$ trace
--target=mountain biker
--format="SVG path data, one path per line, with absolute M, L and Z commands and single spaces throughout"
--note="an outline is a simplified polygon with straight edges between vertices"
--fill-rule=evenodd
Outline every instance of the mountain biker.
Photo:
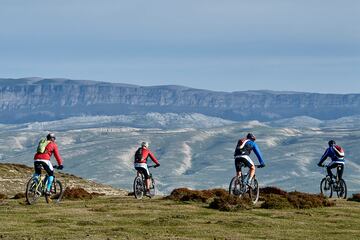
M 344 153 L 341 147 L 338 146 L 334 140 L 330 140 L 328 143 L 328 147 L 317 165 L 320 167 L 324 167 L 323 163 L 328 157 L 331 158 L 331 162 L 326 166 L 328 175 L 329 176 L 333 179 L 333 174 L 331 170 L 331 169 L 336 168 L 338 169 L 338 178 L 341 179 L 343 174 L 345 162 L 344 159 Z M 339 167 L 339 168 L 336 167 L 340 166 Z
M 250 155 L 252 151 L 253 150 L 260 164 L 259 167 L 260 168 L 266 167 L 260 151 L 260 150 L 255 142 L 256 138 L 252 133 L 248 133 L 246 137 L 239 140 L 234 153 L 235 165 L 236 170 L 238 178 L 239 177 L 241 177 L 241 164 L 242 162 L 245 166 L 250 168 L 250 175 L 245 183 L 249 186 L 255 174 L 255 167 L 254 163 L 250 157 Z
M 145 176 L 146 182 L 146 196 L 150 196 L 150 183 L 151 185 L 150 174 L 148 168 L 147 161 L 148 157 L 156 164 L 155 168 L 160 166 L 159 162 L 149 148 L 149 143 L 147 142 L 142 142 L 141 146 L 137 151 L 135 155 L 134 168 L 139 172 L 137 173 L 141 173 Z M 141 154 L 137 158 L 138 153 Z
M 46 145 L 44 153 L 36 153 L 34 157 L 34 166 L 35 172 L 34 177 L 38 177 L 41 173 L 42 166 L 49 176 L 46 190 L 46 194 L 49 195 L 50 193 L 51 187 L 54 177 L 54 169 L 50 160 L 53 153 L 58 164 L 58 169 L 63 169 L 63 161 L 59 153 L 57 144 L 55 142 L 56 138 L 54 133 L 49 133 L 46 137 L 48 144 Z

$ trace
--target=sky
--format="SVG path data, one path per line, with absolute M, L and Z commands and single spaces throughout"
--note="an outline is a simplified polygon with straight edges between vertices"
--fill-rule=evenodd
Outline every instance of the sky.
M 148 85 L 181 85 L 218 91 L 234 91 L 263 89 L 334 93 L 360 93 L 360 1 L 356 0 L 200 0 L 99 0 L 0 0 L 0 78 L 11 78 L 34 77 L 80 79 Z

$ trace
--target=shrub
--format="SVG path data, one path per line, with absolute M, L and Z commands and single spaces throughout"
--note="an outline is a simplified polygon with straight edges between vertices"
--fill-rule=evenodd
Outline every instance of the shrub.
M 296 191 L 288 194 L 287 198 L 290 203 L 295 207 L 293 208 L 305 209 L 322 207 L 326 207 L 333 206 L 335 202 L 331 202 L 321 194 L 312 194 L 297 192 Z
M 208 202 L 216 197 L 218 197 L 227 196 L 228 194 L 224 189 L 220 189 L 202 190 L 191 190 L 187 188 L 179 188 L 173 190 L 170 195 L 164 199 L 168 199 L 178 201 L 194 201 L 201 202 L 205 203 Z
M 298 192 L 294 191 L 296 192 L 292 192 L 285 194 L 287 195 L 271 194 L 265 196 L 265 200 L 261 207 L 261 208 L 272 209 L 281 209 L 292 208 L 305 209 L 322 207 L 326 207 L 335 206 L 334 202 L 330 201 L 322 195 L 318 194 L 311 194 Z
M 222 195 L 224 196 L 216 197 L 209 205 L 209 207 L 213 209 L 217 209 L 221 211 L 235 211 L 247 209 L 251 209 L 253 205 L 252 204 L 251 200 L 248 198 L 241 198 L 233 196 L 227 195 Z
M 353 201 L 360 202 L 360 193 L 355 193 L 357 194 L 353 194 L 352 198 L 349 198 L 348 201 Z
M 293 207 L 288 200 L 286 196 L 274 194 L 269 194 L 265 199 L 265 201 L 261 204 L 261 208 L 270 209 L 284 209 L 291 208 Z
M 0 200 L 7 199 L 7 195 L 0 193 Z
M 63 197 L 65 199 L 72 200 L 76 200 L 80 199 L 82 200 L 89 199 L 93 199 L 91 198 L 98 196 L 103 195 L 105 194 L 95 193 L 96 192 L 90 193 L 85 190 L 86 189 L 80 188 L 71 188 L 67 187 L 64 192 Z
M 275 194 L 284 196 L 287 195 L 287 192 L 281 189 L 276 187 L 270 187 L 272 186 L 268 187 L 260 188 L 260 195 L 264 195 Z
M 14 195 L 15 196 L 11 198 L 13 199 L 20 199 L 25 198 L 25 193 L 16 193 L 18 194 Z

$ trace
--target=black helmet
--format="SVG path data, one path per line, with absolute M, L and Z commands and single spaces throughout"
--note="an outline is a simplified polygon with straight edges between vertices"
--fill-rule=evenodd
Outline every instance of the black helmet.
M 47 138 L 48 141 L 53 140 L 57 139 L 56 138 L 54 133 L 49 133 L 46 138 Z
M 256 140 L 255 134 L 254 136 L 252 133 L 248 133 L 246 138 L 251 140 L 254 141 Z
M 334 140 L 330 140 L 328 143 L 329 147 L 330 146 L 336 145 L 336 142 Z

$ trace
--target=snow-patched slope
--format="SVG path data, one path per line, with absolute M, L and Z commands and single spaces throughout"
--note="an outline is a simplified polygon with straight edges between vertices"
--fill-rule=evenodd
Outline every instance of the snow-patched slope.
M 40 128 L 38 123 L 34 123 L 22 125 L 8 125 L 0 127 L 0 162 L 9 162 L 24 163 L 31 166 L 33 155 L 38 139 L 46 134 L 47 130 L 55 130 L 60 150 L 65 162 L 65 171 L 90 179 L 130 190 L 135 172 L 132 166 L 134 152 L 142 141 L 149 141 L 152 149 L 161 162 L 161 167 L 152 170 L 157 180 L 160 191 L 166 193 L 177 187 L 205 188 L 220 187 L 227 187 L 229 181 L 235 172 L 234 167 L 233 152 L 237 140 L 248 132 L 254 132 L 257 137 L 257 142 L 263 153 L 266 163 L 266 168 L 257 170 L 258 179 L 262 185 L 275 185 L 290 190 L 295 190 L 318 192 L 318 185 L 324 173 L 315 165 L 325 150 L 328 140 L 332 138 L 345 148 L 347 163 L 345 171 L 345 177 L 350 191 L 358 191 L 360 187 L 360 179 L 359 174 L 360 164 L 358 143 L 360 139 L 360 128 L 355 127 L 357 121 L 348 119 L 333 121 L 323 121 L 318 127 L 310 126 L 300 127 L 293 125 L 280 125 L 278 121 L 275 128 L 270 121 L 265 124 L 258 122 L 243 122 L 221 125 L 217 127 L 197 128 L 193 122 L 203 118 L 212 119 L 203 116 L 193 115 L 181 116 L 181 120 L 190 124 L 181 123 L 176 129 L 167 127 L 175 123 L 178 116 L 170 114 L 161 116 L 154 114 L 149 117 L 162 121 L 157 122 L 155 127 L 144 128 L 123 124 L 124 120 L 116 120 L 112 117 L 86 117 L 45 123 Z M 342 128 L 334 128 L 334 123 Z M 294 119 L 297 123 L 302 119 Z M 166 127 L 159 128 L 160 124 Z M 252 156 L 256 163 L 256 157 Z M 350 127 L 346 127 L 348 122 Z
M 128 115 L 106 116 L 91 116 L 73 117 L 63 120 L 44 122 L 37 122 L 20 125 L 21 128 L 25 126 L 30 130 L 38 131 L 45 130 L 66 130 L 70 129 L 98 127 L 105 126 L 105 127 L 114 126 L 127 126 L 141 128 L 164 128 L 168 129 L 187 128 L 209 128 L 232 124 L 235 122 L 219 118 L 206 116 L 198 113 L 158 113 L 154 112 L 140 115 Z

